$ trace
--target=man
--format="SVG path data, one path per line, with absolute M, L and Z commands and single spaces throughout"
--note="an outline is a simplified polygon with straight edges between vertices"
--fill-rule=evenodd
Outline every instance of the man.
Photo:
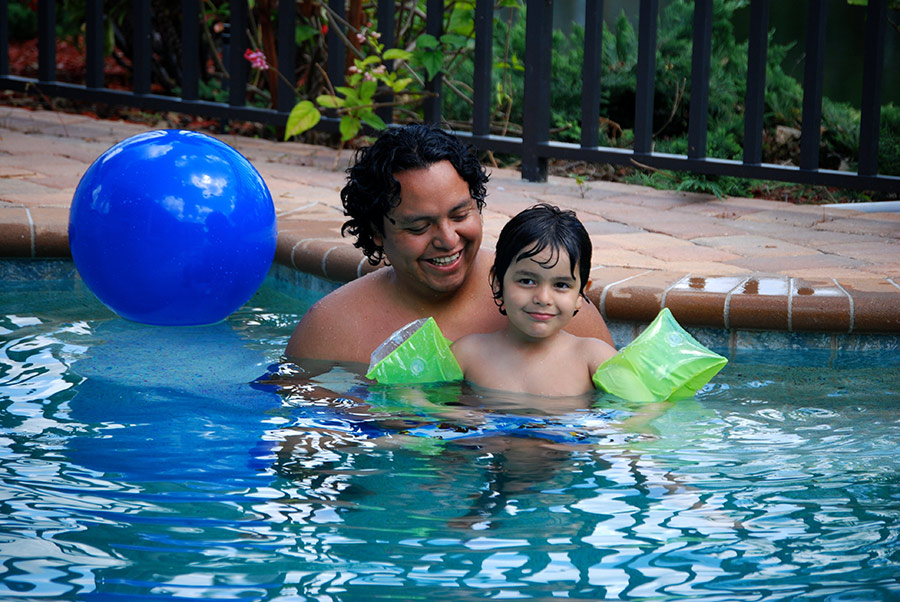
M 388 266 L 338 288 L 311 307 L 294 330 L 285 352 L 290 358 L 369 363 L 370 353 L 396 330 L 417 318 L 433 316 L 444 335 L 453 340 L 470 333 L 495 331 L 504 327 L 507 319 L 493 305 L 489 276 L 494 254 L 481 248 L 483 228 L 481 216 L 488 177 L 480 161 L 455 138 L 441 130 L 418 124 L 384 132 L 372 146 L 360 150 L 348 174 L 348 182 L 341 192 L 345 213 L 350 217 L 341 230 L 356 237 L 355 243 L 374 265 L 385 259 Z M 600 338 L 612 344 L 610 333 L 594 305 L 588 304 L 565 329 L 575 335 Z

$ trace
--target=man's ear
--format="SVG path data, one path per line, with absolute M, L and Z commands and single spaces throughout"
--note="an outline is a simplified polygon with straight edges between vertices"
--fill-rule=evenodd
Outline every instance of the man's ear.
M 372 237 L 373 243 L 379 247 L 379 248 L 383 248 L 384 236 L 384 225 L 382 222 L 381 226 L 371 222 Z

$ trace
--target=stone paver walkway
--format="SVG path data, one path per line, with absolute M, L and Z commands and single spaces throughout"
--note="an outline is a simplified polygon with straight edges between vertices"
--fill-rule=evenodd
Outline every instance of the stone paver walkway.
M 839 333 L 900 333 L 900 213 L 874 213 L 818 206 L 799 206 L 783 202 L 658 191 L 644 187 L 595 181 L 582 191 L 572 179 L 551 177 L 547 183 L 528 183 L 512 170 L 494 169 L 488 186 L 484 244 L 493 248 L 498 232 L 509 216 L 540 200 L 576 210 L 593 238 L 594 258 L 590 296 L 608 320 L 648 322 L 666 305 L 683 325 L 745 330 Z M 102 152 L 120 140 L 148 129 L 143 125 L 93 119 L 77 115 L 0 106 L 0 257 L 68 257 L 67 226 L 69 205 L 81 175 Z M 344 219 L 339 194 L 351 153 L 295 143 L 282 143 L 224 135 L 218 137 L 237 149 L 257 167 L 270 188 L 277 209 L 279 230 L 276 262 L 342 283 L 370 269 L 360 253 L 339 232 Z

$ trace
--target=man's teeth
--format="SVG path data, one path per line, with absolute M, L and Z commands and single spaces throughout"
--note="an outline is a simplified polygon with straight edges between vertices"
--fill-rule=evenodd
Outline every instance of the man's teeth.
M 448 265 L 459 259 L 460 253 L 458 252 L 453 255 L 445 257 L 439 257 L 431 258 L 429 261 L 437 265 Z

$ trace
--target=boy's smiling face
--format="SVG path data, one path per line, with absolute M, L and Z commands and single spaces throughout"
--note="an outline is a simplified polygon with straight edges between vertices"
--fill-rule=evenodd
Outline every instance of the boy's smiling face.
M 556 255 L 549 247 L 532 257 L 520 259 L 510 265 L 503 277 L 503 305 L 511 326 L 526 339 L 534 340 L 547 338 L 557 333 L 570 321 L 582 303 L 580 278 L 576 267 L 574 276 L 570 270 L 570 261 L 566 250 L 560 249 Z

